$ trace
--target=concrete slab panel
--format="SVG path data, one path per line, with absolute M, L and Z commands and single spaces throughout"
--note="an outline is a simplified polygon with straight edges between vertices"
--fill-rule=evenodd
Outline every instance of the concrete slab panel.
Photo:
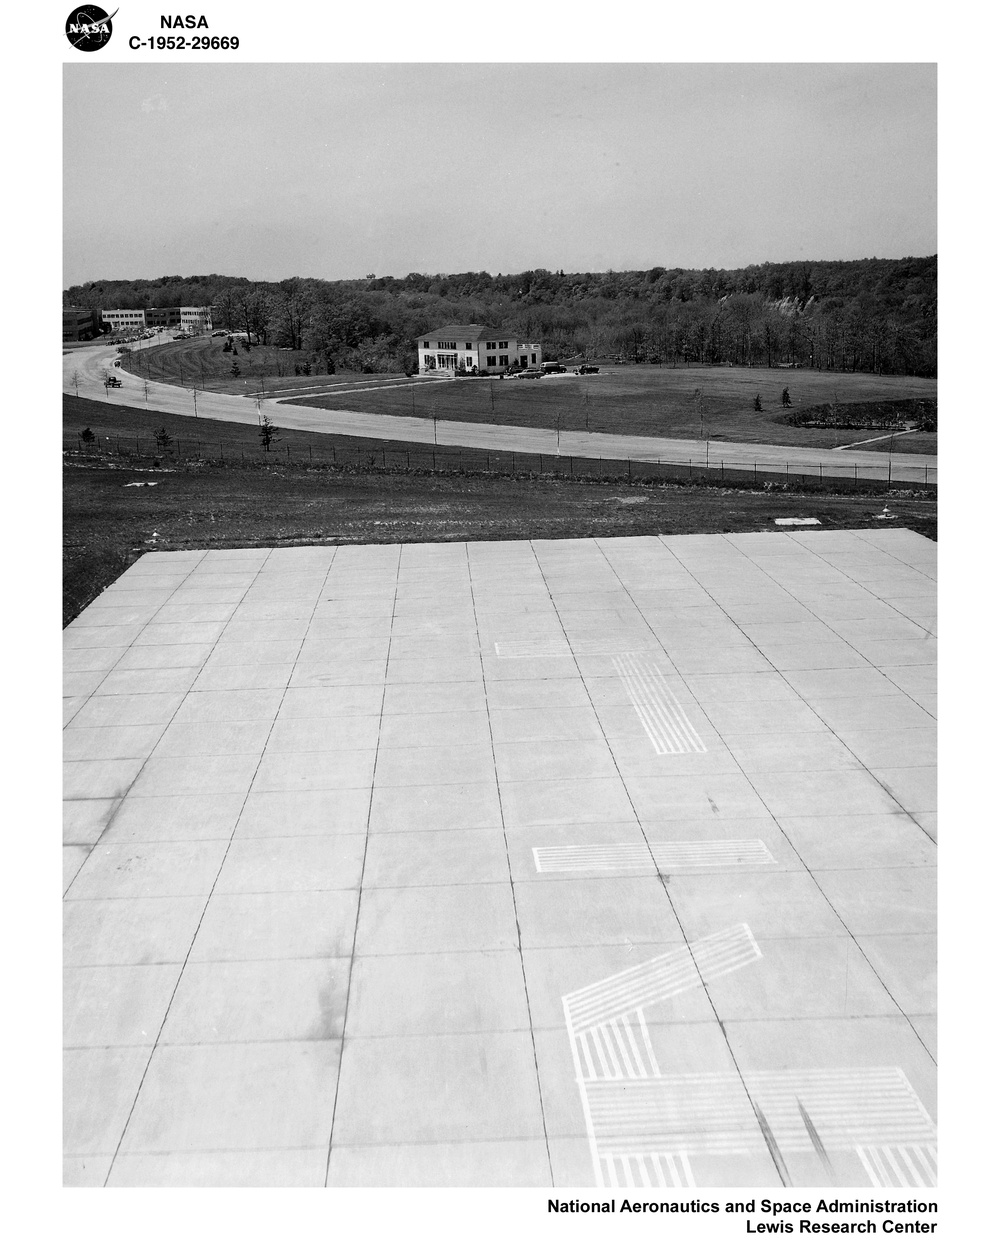
M 225 840 L 200 841 L 104 843 L 94 848 L 67 894 L 68 899 L 155 898 L 192 896 L 207 897 L 219 872 L 228 844 Z
M 85 700 L 75 716 L 73 724 L 73 729 L 121 726 L 126 727 L 153 725 L 165 728 L 175 716 L 185 698 L 180 692 L 169 693 L 126 695 L 103 697 L 92 697 Z
M 220 1043 L 338 1039 L 343 1036 L 350 962 L 347 958 L 317 958 L 187 964 L 177 984 L 160 1040 L 163 1044 L 182 1043 Z
M 84 1048 L 72 1048 L 64 1051 L 63 1128 L 64 1150 L 68 1156 L 113 1155 L 119 1144 L 152 1051 L 152 1043 L 143 1046 Z
M 705 937 L 736 921 L 747 923 L 757 940 L 768 937 L 845 936 L 845 926 L 809 873 L 804 872 L 762 873 L 743 870 L 737 873 L 706 875 L 674 875 L 669 882 L 669 895 L 689 941 Z
M 936 863 L 936 848 L 925 832 L 909 814 L 898 812 L 887 814 L 877 814 L 781 818 L 781 829 L 809 869 L 921 866 Z
M 157 1046 L 121 1145 L 125 1153 L 322 1147 L 328 1140 L 336 1089 L 340 1044 L 336 1041 L 281 1041 L 273 1042 Z
M 141 797 L 126 797 L 117 807 L 104 835 L 104 843 L 145 842 L 159 842 L 227 839 L 232 835 L 245 799 L 241 792 L 222 794 Z
M 220 894 L 262 893 L 307 890 L 359 889 L 365 853 L 365 838 L 360 834 L 333 836 L 292 836 L 235 838 L 227 852 L 215 885 L 215 892 Z
M 484 828 L 423 832 L 418 838 L 409 833 L 383 833 L 368 839 L 364 863 L 364 888 L 469 884 L 506 883 L 511 879 L 503 828 Z
M 521 945 L 525 951 L 539 947 L 612 946 L 629 949 L 635 946 L 677 941 L 682 937 L 681 930 L 666 893 L 658 879 L 645 877 L 632 878 L 517 881 L 514 885 Z
M 190 952 L 190 962 L 205 962 L 277 959 L 330 959 L 351 955 L 357 914 L 358 891 L 342 889 L 330 891 L 271 892 L 252 894 L 216 894 L 210 899 Z
M 355 949 L 358 955 L 427 954 L 437 952 L 511 950 L 517 947 L 518 939 L 511 888 L 509 882 L 439 886 L 380 887 L 364 890 L 358 922 Z
M 120 800 L 115 798 L 65 800 L 63 804 L 63 844 L 84 846 L 89 849 L 100 838 L 119 805 Z
M 191 1151 L 148 1154 L 119 1152 L 107 1182 L 108 1187 L 181 1187 L 241 1187 L 264 1188 L 322 1187 L 325 1181 L 327 1162 L 327 1147 L 308 1149 L 267 1150 Z
M 475 829 L 501 827 L 502 820 L 495 782 L 431 786 L 399 786 L 375 789 L 371 795 L 371 810 L 368 828 L 370 833 L 419 833 L 436 830 Z
M 530 1027 L 520 955 L 516 950 L 441 951 L 430 955 L 382 955 L 358 958 L 352 969 L 350 1006 L 345 1033 L 348 1038 L 370 1036 L 388 1037 L 442 1034 L 523 1031 Z
M 898 1068 L 933 1108 L 933 660 L 932 543 L 901 531 L 812 533 L 165 553 L 144 557 L 67 631 L 71 665 L 98 665 L 67 673 L 69 782 L 66 926 L 70 1094 L 69 1183 L 98 1185 L 597 1184 L 562 998 L 601 1002 L 607 977 L 635 977 L 662 955 L 683 963 L 685 944 L 738 930 L 753 958 L 718 959 L 707 987 L 672 980 L 639 1018 L 607 1021 L 667 1083 L 760 1080 L 772 1071 Z M 742 1155 L 691 1155 L 693 1185 L 774 1185 L 781 1181 L 747 1106 L 752 1142 Z M 647 728 L 653 693 L 691 729 L 683 750 Z M 798 1154 L 788 1163 L 792 1185 L 830 1185 L 819 1163 Z M 833 1184 L 867 1186 L 872 1177 L 839 1159 Z M 147 1060 L 150 1068 L 120 1149 L 119 1142 Z
M 63 1025 L 64 1044 L 69 1047 L 151 1047 L 156 1041 L 181 972 L 182 964 L 81 967 L 67 967 L 64 972 Z
M 531 1032 L 502 1032 L 380 1038 L 349 1038 L 345 1042 L 333 1135 L 333 1146 L 403 1143 L 526 1140 L 545 1140 Z
M 328 1187 L 357 1187 L 370 1185 L 372 1177 L 378 1177 L 380 1186 L 419 1188 L 448 1187 L 547 1187 L 553 1183 L 545 1141 L 537 1139 L 526 1141 L 435 1143 L 337 1147 L 331 1151 Z
M 103 965 L 180 963 L 187 957 L 205 907 L 205 897 L 69 900 L 64 904 L 64 966 L 69 967 Z
M 936 871 L 925 865 L 886 868 L 823 870 L 814 873 L 817 883 L 854 935 L 899 933 L 922 934 L 934 932 L 936 909 Z
M 371 801 L 371 790 L 366 789 L 346 789 L 252 792 L 247 796 L 235 829 L 236 839 L 247 838 L 288 836 L 359 835 L 365 833 Z

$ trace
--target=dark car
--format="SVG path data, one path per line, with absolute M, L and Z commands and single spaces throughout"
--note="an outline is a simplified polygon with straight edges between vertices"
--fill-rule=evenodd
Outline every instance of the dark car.
M 581 365 L 578 371 L 579 374 L 597 374 L 599 371 L 599 366 L 595 365 Z
M 542 370 L 543 374 L 554 374 L 567 372 L 566 366 L 554 361 L 542 361 Z
M 543 377 L 544 375 L 543 371 L 538 369 L 526 369 L 515 376 L 521 379 L 537 379 Z
M 105 383 L 107 387 L 116 388 L 120 388 L 122 385 L 121 380 L 116 377 L 109 377 Z

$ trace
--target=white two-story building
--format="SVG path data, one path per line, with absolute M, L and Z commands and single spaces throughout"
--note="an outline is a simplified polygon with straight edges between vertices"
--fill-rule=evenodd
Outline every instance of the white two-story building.
M 519 342 L 511 332 L 475 324 L 444 326 L 428 332 L 416 341 L 420 374 L 437 373 L 503 373 L 513 365 L 529 368 L 540 365 L 542 358 L 541 343 Z

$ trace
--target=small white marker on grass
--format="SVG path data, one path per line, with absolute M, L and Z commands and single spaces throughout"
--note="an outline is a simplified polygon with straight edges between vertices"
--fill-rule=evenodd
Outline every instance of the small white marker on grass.
M 780 526 L 796 526 L 819 525 L 823 523 L 815 518 L 793 518 L 775 518 L 774 523 Z

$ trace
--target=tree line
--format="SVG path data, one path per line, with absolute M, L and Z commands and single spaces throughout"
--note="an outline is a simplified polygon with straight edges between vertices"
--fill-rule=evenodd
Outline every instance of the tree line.
M 931 257 L 888 260 L 771 263 L 730 270 L 666 268 L 592 274 L 537 269 L 510 275 L 476 273 L 328 280 L 293 277 L 274 283 L 213 274 L 85 283 L 64 291 L 65 305 L 90 308 L 214 305 L 223 325 L 249 333 L 258 341 L 305 352 L 317 369 L 401 370 L 416 366 L 415 340 L 440 324 L 480 323 L 506 329 L 526 340 L 541 340 L 549 357 L 620 357 L 637 363 L 807 367 L 830 370 L 934 376 L 936 372 L 937 260 Z

